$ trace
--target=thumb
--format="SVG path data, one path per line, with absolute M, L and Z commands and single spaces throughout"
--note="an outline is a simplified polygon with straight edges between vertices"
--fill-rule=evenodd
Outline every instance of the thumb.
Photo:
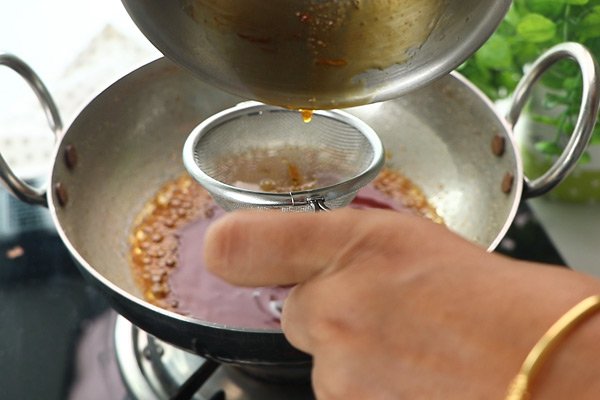
M 206 234 L 204 254 L 206 266 L 212 273 L 233 284 L 241 286 L 255 286 L 290 285 L 304 281 L 316 275 L 332 272 L 367 254 L 373 254 L 378 251 L 389 252 L 389 244 L 392 240 L 394 252 L 401 252 L 415 240 L 418 231 L 436 224 L 415 216 L 394 211 L 341 209 L 332 212 L 302 213 L 271 211 L 240 211 L 231 213 L 213 224 Z

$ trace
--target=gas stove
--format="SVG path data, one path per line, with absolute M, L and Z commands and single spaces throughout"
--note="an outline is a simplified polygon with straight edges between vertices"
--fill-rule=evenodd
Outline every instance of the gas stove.
M 86 283 L 54 229 L 47 209 L 22 204 L 0 188 L 0 379 L 1 397 L 9 399 L 83 399 L 87 400 L 104 399 L 150 400 L 159 399 L 236 400 L 267 400 L 276 399 L 303 400 L 314 399 L 309 382 L 286 383 L 267 381 L 242 368 L 220 365 L 176 348 L 145 333 L 114 312 L 97 291 Z M 566 265 L 528 206 L 523 202 L 513 224 L 497 251 L 519 259 Z
M 297 400 L 305 400 L 314 399 L 309 382 L 293 382 L 267 381 L 242 367 L 237 367 L 222 365 L 176 348 L 149 335 L 133 325 L 121 316 L 116 316 L 114 326 L 116 358 L 125 384 L 134 399 L 168 399 L 221 400 L 251 400 L 255 399 L 270 400 L 282 399 Z

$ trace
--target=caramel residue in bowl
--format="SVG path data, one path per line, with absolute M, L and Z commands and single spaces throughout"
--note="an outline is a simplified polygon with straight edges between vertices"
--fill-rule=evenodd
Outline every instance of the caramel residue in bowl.
M 321 58 L 317 58 L 314 63 L 318 66 L 326 66 L 341 67 L 347 65 L 347 61 L 344 59 L 339 59 Z
M 169 281 L 170 274 L 177 267 L 179 242 L 177 232 L 191 222 L 201 218 L 210 218 L 214 213 L 217 205 L 206 191 L 186 175 L 176 180 L 167 182 L 145 206 L 136 220 L 140 222 L 134 227 L 130 238 L 131 248 L 130 254 L 133 276 L 136 283 L 142 290 L 144 298 L 151 303 L 166 309 L 176 309 L 178 304 L 176 300 L 169 297 L 170 292 Z
M 403 207 L 411 211 L 417 215 L 430 219 L 435 222 L 441 224 L 445 224 L 442 218 L 437 212 L 435 208 L 428 202 L 426 197 L 422 190 L 406 176 L 391 169 L 384 168 L 377 177 L 373 180 L 372 184 L 378 191 Z

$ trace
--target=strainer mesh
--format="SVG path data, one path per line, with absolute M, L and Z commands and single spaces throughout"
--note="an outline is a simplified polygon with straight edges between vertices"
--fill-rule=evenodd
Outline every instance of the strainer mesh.
M 359 189 L 375 176 L 368 175 L 361 181 L 346 185 L 338 185 L 362 174 L 371 167 L 376 156 L 372 144 L 359 127 L 340 117 L 338 113 L 326 112 L 314 113 L 311 123 L 305 123 L 298 111 L 262 105 L 258 107 L 239 108 L 216 119 L 196 133 L 193 149 L 193 159 L 196 168 L 188 168 L 193 177 L 210 192 L 214 199 L 226 210 L 232 210 L 252 208 L 259 209 L 279 208 L 285 211 L 312 211 L 311 205 L 289 204 L 292 198 L 281 195 L 283 204 L 275 204 L 271 201 L 263 201 L 267 196 L 262 188 L 250 188 L 251 198 L 239 196 L 239 188 L 249 189 L 238 184 L 240 174 L 249 179 L 258 178 L 266 167 L 262 164 L 276 160 L 285 160 L 287 168 L 291 165 L 303 174 L 316 175 L 316 186 L 301 190 L 308 197 L 315 194 L 323 194 L 322 187 L 334 187 L 325 194 L 325 205 L 330 208 L 339 208 L 349 203 Z M 224 184 L 215 191 L 210 179 Z

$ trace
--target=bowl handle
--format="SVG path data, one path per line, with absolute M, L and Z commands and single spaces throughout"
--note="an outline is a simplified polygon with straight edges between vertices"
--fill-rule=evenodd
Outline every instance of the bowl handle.
M 582 101 L 574 130 L 563 152 L 549 170 L 541 176 L 531 181 L 525 176 L 524 198 L 536 197 L 545 194 L 564 180 L 573 169 L 584 152 L 588 144 L 598 117 L 600 90 L 599 67 L 593 56 L 585 47 L 577 43 L 569 42 L 554 46 L 538 58 L 519 83 L 512 96 L 512 102 L 506 119 L 514 128 L 520 115 L 530 96 L 534 86 L 541 77 L 552 65 L 561 60 L 569 58 L 577 62 L 581 71 L 583 83 Z
M 17 57 L 11 54 L 0 52 L 0 65 L 3 65 L 18 73 L 29 85 L 36 95 L 46 115 L 50 127 L 54 133 L 56 138 L 60 137 L 62 130 L 62 122 L 57 107 L 48 90 L 36 73 L 27 64 Z M 4 159 L 0 153 L 0 181 L 12 195 L 26 203 L 45 206 L 48 206 L 46 195 L 47 189 L 44 187 L 38 188 L 30 185 L 16 175 Z

